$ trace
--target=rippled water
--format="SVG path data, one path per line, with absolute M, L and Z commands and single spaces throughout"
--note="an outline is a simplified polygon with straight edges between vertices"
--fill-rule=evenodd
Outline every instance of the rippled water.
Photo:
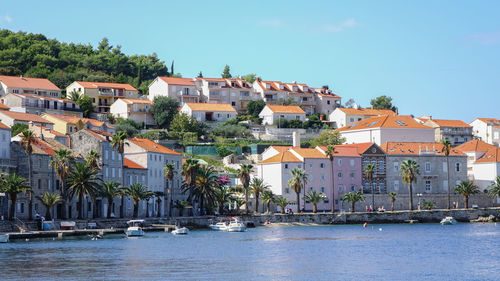
M 46 239 L 0 244 L 0 280 L 185 280 L 392 280 L 500 280 L 500 224 L 460 224 L 452 226 L 441 226 L 437 224 L 393 225 L 378 225 L 364 229 L 361 225 L 293 227 L 264 227 L 251 229 L 244 233 L 233 233 L 210 231 L 193 231 L 186 237 L 173 236 L 169 233 L 147 233 L 145 237 L 132 239 L 119 235 L 111 235 L 101 240 L 93 241 L 88 238 L 79 238 L 60 240 Z

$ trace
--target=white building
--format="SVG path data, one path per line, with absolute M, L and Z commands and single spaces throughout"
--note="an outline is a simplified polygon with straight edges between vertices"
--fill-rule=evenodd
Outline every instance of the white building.
M 428 118 L 423 124 L 427 126 L 431 127 L 435 129 L 435 142 L 441 142 L 442 140 L 446 140 L 450 141 L 453 146 L 459 145 L 465 143 L 473 139 L 472 132 L 472 127 L 466 123 L 460 120 L 448 120 Z
M 282 152 L 285 152 L 291 149 L 293 147 L 291 146 L 270 146 L 264 150 L 261 154 L 261 160 L 265 160 L 274 156 Z
M 202 101 L 208 103 L 212 103 L 229 104 L 235 108 L 239 112 L 246 112 L 246 105 L 253 100 L 260 99 L 260 96 L 254 92 L 251 84 L 242 79 L 207 78 L 196 78 L 195 84 L 196 84 L 200 92 Z
M 288 120 L 296 120 L 305 121 L 306 113 L 301 107 L 297 106 L 272 105 L 271 105 L 266 105 L 263 109 L 259 114 L 259 117 L 263 119 L 262 124 L 265 125 L 273 125 L 275 121 L 281 118 Z
M 8 170 L 10 159 L 10 155 L 11 131 L 10 127 L 0 122 L 0 172 L 8 172 Z
M 185 103 L 179 111 L 193 117 L 198 121 L 203 122 L 208 121 L 223 122 L 232 119 L 236 118 L 237 114 L 236 110 L 232 106 L 228 104 L 222 104 L 200 103 Z
M 332 91 L 328 89 L 320 88 L 314 88 L 316 104 L 315 113 L 325 114 L 326 115 L 325 119 L 338 107 L 340 106 L 341 102 L 341 97 L 337 95 Z
M 398 115 L 394 111 L 390 110 L 363 109 L 357 108 L 351 108 L 337 107 L 329 116 L 329 121 L 334 122 L 335 128 L 341 128 L 350 125 L 354 123 L 371 117 L 389 115 L 393 116 Z
M 149 93 L 148 97 L 152 102 L 156 96 L 164 96 L 171 97 L 177 99 L 179 103 L 183 104 L 188 102 L 192 103 L 196 103 L 200 102 L 200 95 L 196 85 L 195 84 L 195 80 L 191 78 L 164 77 L 163 77 L 159 76 L 153 80 L 153 81 L 149 86 Z
M 388 142 L 434 142 L 434 129 L 421 124 L 416 121 L 410 116 L 398 115 L 394 116 L 388 115 L 383 116 L 369 118 L 335 130 L 340 133 L 342 137 L 346 138 L 346 143 L 360 143 L 373 142 L 379 145 Z
M 151 113 L 151 108 L 153 104 L 152 100 L 142 99 L 127 99 L 123 98 L 117 100 L 111 105 L 110 109 L 110 113 L 117 117 L 125 119 L 130 119 L 136 122 L 136 123 L 143 124 L 147 126 L 156 125 L 152 114 Z
M 168 162 L 174 164 L 175 170 L 173 183 L 174 197 L 174 201 L 182 196 L 183 196 L 180 191 L 181 177 L 182 154 L 174 151 L 156 143 L 148 139 L 138 138 L 132 138 L 127 140 L 128 145 L 125 146 L 125 157 L 131 160 L 141 166 L 147 168 L 148 172 L 147 178 L 148 188 L 152 192 L 159 191 L 163 192 L 168 191 L 163 169 Z M 160 213 L 165 214 L 165 209 L 163 208 Z M 152 207 L 154 203 L 152 199 L 150 203 Z M 166 207 L 166 203 L 161 205 Z
M 456 149 L 461 151 L 467 155 L 467 173 L 469 180 L 473 180 L 476 185 L 482 190 L 487 189 L 495 180 L 497 176 L 500 176 L 500 153 L 499 148 L 480 140 L 472 140 L 468 142 L 456 147 Z
M 55 85 L 47 79 L 39 78 L 34 78 L 19 76 L 8 76 L 0 75 L 0 97 L 4 97 L 7 93 L 26 94 L 30 94 L 49 97 L 61 97 L 61 90 Z
M 500 120 L 492 118 L 477 118 L 469 124 L 473 129 L 473 136 L 477 137 L 483 141 L 496 146 L 500 146 Z
M 41 96 L 33 94 L 20 94 L 8 93 L 3 99 L 4 104 L 10 107 L 11 112 L 12 111 L 20 112 L 41 115 L 39 114 L 44 113 L 62 114 L 77 117 L 82 117 L 83 113 L 79 106 L 76 102 L 66 99 L 54 97 Z
M 28 125 L 31 123 L 32 125 L 41 126 L 45 127 L 49 129 L 53 129 L 54 123 L 49 121 L 45 119 L 40 116 L 32 114 L 10 111 L 5 111 L 1 110 L 0 113 L 0 122 L 1 122 L 10 127 L 11 127 L 15 124 L 23 124 Z

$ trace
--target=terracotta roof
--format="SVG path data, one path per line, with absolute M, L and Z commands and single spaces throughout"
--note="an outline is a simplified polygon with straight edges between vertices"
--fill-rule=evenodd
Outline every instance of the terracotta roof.
M 314 88 L 314 91 L 319 95 L 325 97 L 336 98 L 340 98 L 340 96 L 336 94 L 332 91 L 328 89 L 318 88 Z
M 44 115 L 47 115 L 65 122 L 68 123 L 75 124 L 79 122 L 80 120 L 84 123 L 85 123 L 89 122 L 92 126 L 99 127 L 103 126 L 104 124 L 104 122 L 94 119 L 85 118 L 81 117 L 75 117 L 71 116 L 63 115 L 56 114 L 44 113 Z
M 357 147 L 351 146 L 346 146 L 338 145 L 333 147 L 335 148 L 334 152 L 334 158 L 335 156 L 354 157 L 360 157 L 361 153 Z M 319 146 L 315 148 L 325 153 L 325 157 L 326 155 L 326 151 L 328 150 L 328 146 Z
M 54 123 L 43 118 L 38 115 L 26 113 L 10 111 L 0 111 L 0 115 L 3 114 L 15 120 L 28 122 L 31 121 L 39 123 L 52 124 Z
M 248 89 L 251 88 L 251 83 L 250 83 L 243 79 L 236 79 L 232 78 L 230 79 L 226 79 L 225 78 L 227 87 L 232 88 Z M 235 83 L 233 87 L 232 82 L 236 82 Z
M 130 138 L 132 139 L 128 139 L 128 141 L 146 150 L 147 151 L 160 153 L 169 154 L 181 155 L 181 153 L 179 153 L 173 150 L 167 148 L 152 141 L 148 139 L 140 138 Z
M 61 136 L 68 136 L 64 134 L 48 128 L 44 126 L 33 125 L 32 127 L 36 134 L 37 133 L 41 130 L 40 129 L 41 127 L 43 131 L 47 131 L 52 134 L 54 135 Z
M 224 112 L 236 112 L 236 110 L 229 104 L 225 104 L 205 103 L 185 103 L 185 105 L 192 109 L 190 110 L 197 111 L 205 111 Z
M 0 129 L 6 129 L 10 130 L 10 127 L 1 122 L 0 123 Z
M 367 151 L 374 143 L 368 142 L 364 143 L 348 144 L 339 145 L 336 145 L 335 148 L 336 150 L 346 148 L 354 148 L 356 149 L 356 153 L 360 155 Z M 326 152 L 327 148 L 327 146 L 319 146 L 317 147 L 325 152 Z
M 337 108 L 347 114 L 356 115 L 371 115 L 375 116 L 388 115 L 397 115 L 394 111 L 390 110 L 367 109 L 344 108 L 339 108 L 341 107 Z
M 289 106 L 283 105 L 266 105 L 272 112 L 276 113 L 280 113 L 299 114 L 305 114 L 305 112 L 303 109 L 298 106 L 294 106 L 288 105 Z
M 493 123 L 493 126 L 498 127 L 500 127 L 500 119 L 488 118 L 478 118 L 476 119 L 484 122 L 488 124 Z
M 474 162 L 475 163 L 499 163 L 500 161 L 500 148 L 496 147 L 494 148 L 489 150 L 483 155 Z
M 81 85 L 82 87 L 87 88 L 95 89 L 100 88 L 106 88 L 123 89 L 129 91 L 136 91 L 138 90 L 129 84 L 121 83 L 96 82 L 82 81 L 74 81 L 77 83 Z
M 456 147 L 456 149 L 461 151 L 464 152 L 485 152 L 489 150 L 494 149 L 497 147 L 480 140 L 475 139 L 470 141 L 469 141 Z
M 162 80 L 171 85 L 182 85 L 191 86 L 195 86 L 194 82 L 192 78 L 185 78 L 169 77 L 165 77 L 159 76 L 158 78 Z
M 11 110 L 9 109 L 11 108 L 6 105 L 0 102 L 0 110 Z
M 272 148 L 278 151 L 278 152 L 282 152 L 290 150 L 293 147 L 291 146 L 279 146 L 273 145 L 275 146 L 271 146 L 268 148 Z
M 389 116 L 391 115 L 383 115 L 385 116 L 380 116 L 368 118 L 364 120 L 359 121 L 352 124 L 335 130 L 340 132 L 345 131 L 353 131 L 357 130 L 378 128 L 382 127 L 389 128 L 401 128 L 424 129 L 433 129 L 429 127 L 419 123 L 414 119 L 410 116 L 402 115 Z
M 33 89 L 50 90 L 55 90 L 60 91 L 60 89 L 50 81 L 48 79 L 38 78 L 25 77 L 15 76 L 6 76 L 0 75 L 0 81 L 8 87 L 17 88 Z
M 224 83 L 227 81 L 223 78 L 210 78 L 198 77 L 194 79 L 199 80 L 203 80 L 217 82 L 224 82 Z
M 121 98 L 117 100 L 121 100 L 128 104 L 153 104 L 153 101 L 151 101 L 147 99 L 131 99 Z
M 124 167 L 131 169 L 143 169 L 145 170 L 148 169 L 135 162 L 125 157 L 124 160 Z
M 277 87 L 275 83 L 282 84 L 284 84 L 278 81 L 258 81 L 258 85 L 265 91 L 277 91 L 286 92 L 286 89 L 281 89 L 278 87 Z M 268 89 L 265 84 L 270 84 L 270 88 Z
M 102 134 L 105 132 L 95 130 L 87 129 L 83 129 L 79 132 L 83 131 L 87 132 L 96 138 L 101 141 L 109 141 L 105 138 L 108 137 L 110 142 L 111 138 L 111 135 L 109 134 Z
M 76 104 L 76 102 L 72 101 L 72 100 L 60 98 L 54 97 L 43 96 L 31 94 L 24 94 L 14 93 L 10 93 L 8 94 L 15 95 L 21 97 L 34 98 L 48 100 L 53 100 L 61 102 L 74 103 Z
M 303 162 L 297 158 L 292 152 L 286 151 L 285 152 L 281 152 L 278 154 L 274 156 L 260 162 L 258 163 L 261 164 L 277 163 L 290 162 Z
M 451 120 L 433 119 L 429 119 L 425 120 L 422 121 L 426 121 L 433 122 L 436 124 L 441 127 L 471 127 L 471 126 L 464 122 L 460 120 Z
M 304 158 L 326 158 L 325 154 L 314 148 L 301 148 L 295 147 L 290 150 L 295 152 L 299 155 Z
M 444 156 L 446 155 L 442 152 L 443 144 L 436 142 L 387 142 L 380 146 L 388 155 L 424 155 L 428 153 L 439 156 Z M 450 152 L 450 156 L 465 156 L 465 154 L 456 148 L 452 148 Z

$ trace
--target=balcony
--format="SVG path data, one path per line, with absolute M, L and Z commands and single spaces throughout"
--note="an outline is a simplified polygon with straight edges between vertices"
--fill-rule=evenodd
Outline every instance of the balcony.
M 105 102 L 99 102 L 98 105 L 104 107 L 108 107 L 111 105 L 109 103 Z
M 111 91 L 98 91 L 98 95 L 101 96 L 114 96 L 114 93 Z

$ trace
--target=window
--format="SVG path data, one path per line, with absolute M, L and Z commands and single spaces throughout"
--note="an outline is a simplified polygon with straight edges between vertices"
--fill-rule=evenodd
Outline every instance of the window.
M 325 191 L 325 187 L 321 187 L 320 190 L 321 193 L 324 193 Z
M 300 116 L 295 116 L 296 121 L 297 120 L 300 120 Z
M 461 169 L 460 165 L 461 167 L 460 163 L 456 163 L 456 172 L 460 172 L 460 167 Z
M 312 187 L 310 187 L 309 190 L 312 191 L 315 189 Z
M 431 181 L 427 180 L 426 182 L 425 180 L 425 191 L 426 193 L 430 193 L 431 191 Z
M 104 156 L 105 160 L 109 159 L 108 150 L 105 150 L 105 156 L 104 154 L 105 158 Z
M 320 177 L 322 182 L 323 180 L 324 182 L 325 178 L 324 173 L 323 175 L 322 173 Z
M 443 191 L 447 192 L 448 188 L 448 182 L 449 181 L 445 180 L 443 182 Z
M 21 203 L 20 206 L 20 212 L 23 213 L 24 213 L 24 208 L 25 210 L 24 203 Z
M 350 178 L 353 179 L 355 178 L 355 173 L 356 172 L 352 171 L 350 173 Z
M 290 189 L 289 188 L 285 188 L 285 192 L 286 194 L 290 193 Z
M 445 162 L 442 163 L 443 171 L 445 174 L 447 171 L 447 163 Z
M 350 118 L 350 122 L 354 122 L 354 118 Z
M 327 100 L 327 104 L 330 105 L 330 100 Z
M 115 176 L 115 168 L 111 168 L 111 174 L 114 179 Z
M 431 170 L 431 166 L 430 162 L 426 162 L 425 165 L 425 172 L 430 172 Z
M 284 167 L 286 169 L 288 169 L 288 164 L 285 164 Z
M 342 159 L 338 159 L 338 166 L 342 166 Z
M 353 167 L 354 167 L 355 163 L 355 161 L 356 160 L 352 159 L 350 161 L 350 166 Z
M 500 133 L 498 132 L 494 132 L 494 139 L 499 139 L 500 138 L 499 135 Z
M 313 164 L 311 162 L 309 165 L 309 168 L 312 168 L 313 166 Z
M 109 175 L 109 170 L 107 166 L 105 169 L 105 176 L 108 177 Z
M 51 184 L 51 179 L 48 179 L 47 182 L 48 190 L 50 191 L 52 187 Z
M 394 171 L 397 172 L 399 171 L 399 163 L 397 162 L 395 162 L 393 163 L 394 167 Z
M 230 114 L 227 114 L 227 118 L 230 118 Z
M 233 106 L 236 106 L 236 102 L 232 101 L 234 102 L 231 102 L 232 107 Z M 228 115 L 228 117 L 229 117 L 229 116 Z
M 325 164 L 324 166 L 324 163 L 320 163 L 320 168 L 324 168 Z
M 341 171 L 339 172 L 338 173 L 338 177 L 339 179 L 342 178 L 343 175 Z
M 394 182 L 394 190 L 397 191 L 399 190 L 399 182 L 400 181 L 396 180 Z
M 351 186 L 351 190 L 352 192 L 355 191 L 355 186 L 353 183 Z
M 120 179 L 121 177 L 121 168 L 118 168 L 118 175 L 117 175 Z
M 115 154 L 113 150 L 111 153 L 111 159 L 114 160 L 115 160 Z
M 37 183 L 38 189 L 41 189 L 41 179 L 38 179 Z
M 343 190 L 343 185 L 341 184 L 339 184 L 338 188 L 338 192 L 342 192 Z
M 184 96 L 185 95 L 189 95 L 189 88 L 184 88 L 183 91 Z

